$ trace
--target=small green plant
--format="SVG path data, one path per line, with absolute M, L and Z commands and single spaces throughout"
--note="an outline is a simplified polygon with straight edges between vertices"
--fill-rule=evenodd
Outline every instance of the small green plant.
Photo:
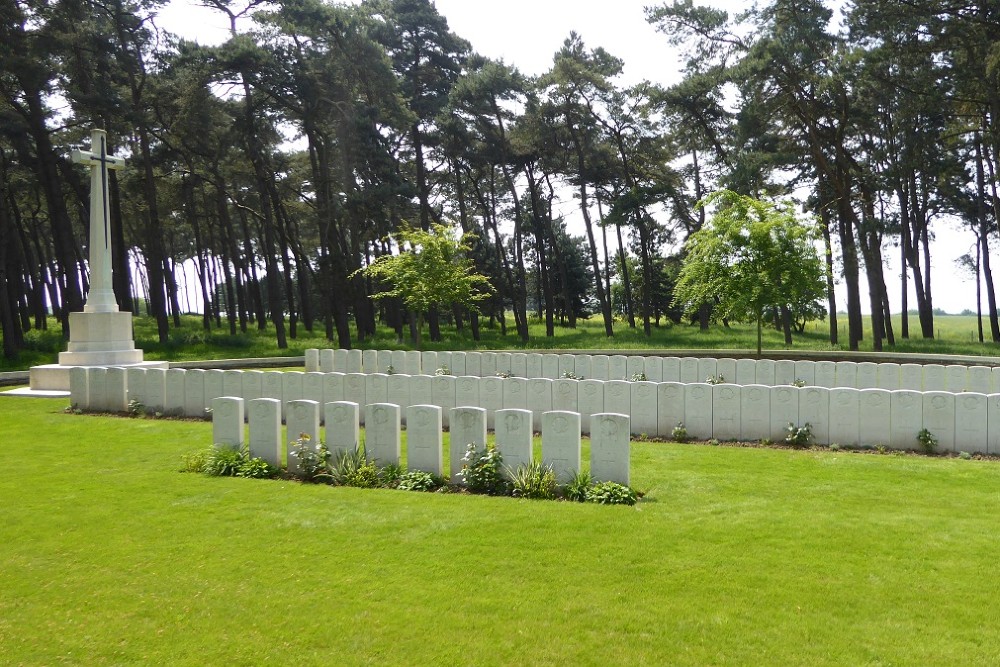
M 886 445 L 880 443 L 875 445 L 875 450 L 878 454 L 883 455 L 887 454 L 889 450 Z
M 647 375 L 643 372 L 636 372 L 638 373 L 633 373 L 630 379 L 631 382 L 647 381 Z
M 839 443 L 831 443 L 828 448 L 832 451 L 839 451 L 843 448 L 842 447 Z
M 462 459 L 463 466 L 459 474 L 467 488 L 474 493 L 493 495 L 504 495 L 507 490 L 507 483 L 502 474 L 502 456 L 493 445 L 488 445 L 484 450 L 478 450 L 474 443 L 469 443 Z
M 511 481 L 512 495 L 519 498 L 538 499 L 551 499 L 555 497 L 557 485 L 555 473 L 550 465 L 544 465 L 538 461 L 532 461 L 528 464 L 518 466 L 515 471 L 505 466 L 506 471 Z
M 211 446 L 183 455 L 181 471 L 184 472 L 201 473 L 205 472 L 206 465 L 211 454 L 213 453 L 214 447 Z
M 679 443 L 687 442 L 690 438 L 687 430 L 682 421 L 679 421 L 675 427 L 671 430 L 671 436 L 673 440 Z
M 380 485 L 386 488 L 397 488 L 404 472 L 403 468 L 398 464 L 388 464 L 379 471 L 379 477 Z
M 443 365 L 436 369 L 434 373 L 435 376 L 446 376 L 452 374 L 450 369 L 447 365 Z
M 238 447 L 227 445 L 214 445 L 205 458 L 202 472 L 210 476 L 236 476 L 243 462 L 243 455 L 241 451 Z
M 385 373 L 388 375 L 392 375 L 396 373 L 394 366 L 391 364 L 387 366 Z
M 958 457 L 963 460 L 970 460 L 973 458 L 971 453 L 970 453 L 966 451 L 961 451 L 958 453 Z
M 576 374 L 572 371 L 566 371 L 561 374 L 561 378 L 566 379 L 581 380 L 585 379 L 585 378 Z
M 442 486 L 442 480 L 434 475 L 425 471 L 415 470 L 411 470 L 402 474 L 396 487 L 400 490 L 410 491 L 431 492 L 435 491 Z
M 811 424 L 807 422 L 802 426 L 797 426 L 793 423 L 789 421 L 786 431 L 785 443 L 797 448 L 806 447 L 811 443 L 813 436 L 811 429 Z
M 928 454 L 934 453 L 938 443 L 938 439 L 926 428 L 922 428 L 917 434 L 916 439 L 923 451 Z
M 260 457 L 250 457 L 248 451 L 244 451 L 241 463 L 239 465 L 236 475 L 237 477 L 257 479 L 267 479 L 275 477 L 281 470 Z
M 507 379 L 513 377 L 512 373 L 509 371 L 496 371 L 495 376 L 500 378 L 503 379 Z
M 800 388 L 806 386 L 806 382 L 802 379 L 797 378 L 791 382 L 791 386 L 794 386 Z
M 329 466 L 329 474 L 331 483 L 335 485 L 348 486 L 354 486 L 349 482 L 357 477 L 359 468 L 367 463 L 363 450 L 358 450 L 342 452 L 331 459 Z
M 372 460 L 364 459 L 363 462 L 354 469 L 346 474 L 344 479 L 346 486 L 361 488 L 378 488 L 381 484 L 381 476 L 377 464 Z
M 592 484 L 593 480 L 589 472 L 578 471 L 563 488 L 563 493 L 567 500 L 578 502 L 585 502 L 587 499 L 587 493 Z
M 145 415 L 146 411 L 144 404 L 135 399 L 128 400 L 127 410 L 128 416 L 135 418 L 142 417 Z
M 711 446 L 718 446 L 721 444 L 719 439 L 711 438 L 713 439 L 708 440 L 708 444 Z
M 299 438 L 289 443 L 289 456 L 294 457 L 298 460 L 298 465 L 302 479 L 306 481 L 317 481 L 322 477 L 329 475 L 329 463 L 331 454 L 325 443 L 319 442 L 313 444 L 309 435 L 305 433 L 300 433 Z
M 724 375 L 720 373 L 721 374 L 715 375 L 711 375 L 706 378 L 706 383 L 711 385 L 715 385 L 722 384 L 726 382 Z
M 635 505 L 638 499 L 637 495 L 634 490 L 629 487 L 616 482 L 607 481 L 605 482 L 597 482 L 587 489 L 586 494 L 586 501 L 600 504 L 611 505 Z
M 203 409 L 202 418 L 206 421 L 211 421 L 213 416 L 213 409 L 210 407 L 206 407 Z

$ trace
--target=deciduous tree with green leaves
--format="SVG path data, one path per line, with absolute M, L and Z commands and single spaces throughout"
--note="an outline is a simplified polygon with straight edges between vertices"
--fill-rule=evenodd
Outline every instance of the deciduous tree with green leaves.
M 689 237 L 685 247 L 686 253 L 674 294 L 674 304 L 695 312 L 704 302 L 715 302 L 715 315 L 732 319 L 757 322 L 757 355 L 761 354 L 761 333 L 765 310 L 785 307 L 790 311 L 801 304 L 821 300 L 825 293 L 823 266 L 813 241 L 817 233 L 812 227 L 797 220 L 790 206 L 781 206 L 722 189 L 700 201 L 698 207 L 717 206 L 709 224 Z
M 419 348 L 424 317 L 429 310 L 457 303 L 474 310 L 478 302 L 488 297 L 494 290 L 487 277 L 473 271 L 473 261 L 465 256 L 471 249 L 472 233 L 466 233 L 456 239 L 449 227 L 441 224 L 432 224 L 428 231 L 404 227 L 394 235 L 400 249 L 399 255 L 384 255 L 352 275 L 362 274 L 385 282 L 391 288 L 372 294 L 373 299 L 400 298 L 417 322 L 413 329 L 413 344 Z

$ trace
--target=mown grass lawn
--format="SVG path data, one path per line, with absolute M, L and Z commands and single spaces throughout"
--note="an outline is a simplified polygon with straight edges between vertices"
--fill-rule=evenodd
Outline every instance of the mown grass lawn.
M 647 443 L 633 445 L 633 483 L 649 493 L 636 508 L 302 485 L 284 481 L 217 479 L 177 472 L 182 455 L 210 442 L 209 423 L 64 415 L 62 401 L 0 397 L 0 500 L 0 662 L 7 664 L 151 664 L 668 665 L 995 665 L 1000 659 L 997 516 L 1000 512 L 1000 464 L 990 461 Z

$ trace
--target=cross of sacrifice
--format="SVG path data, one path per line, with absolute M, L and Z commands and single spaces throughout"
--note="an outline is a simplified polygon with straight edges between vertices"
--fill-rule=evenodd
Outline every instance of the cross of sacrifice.
M 90 224 L 89 247 L 90 287 L 84 312 L 117 312 L 118 308 L 113 289 L 112 277 L 110 216 L 108 199 L 108 169 L 124 169 L 125 160 L 108 154 L 106 131 L 96 129 L 91 132 L 91 151 L 76 150 L 72 151 L 72 162 L 91 166 Z

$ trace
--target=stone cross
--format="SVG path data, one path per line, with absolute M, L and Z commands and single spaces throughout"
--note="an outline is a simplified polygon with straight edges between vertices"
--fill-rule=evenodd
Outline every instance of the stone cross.
M 112 276 L 110 216 L 108 190 L 108 169 L 124 169 L 125 160 L 108 154 L 106 132 L 95 128 L 91 134 L 91 151 L 74 150 L 72 154 L 72 162 L 91 166 L 90 225 L 89 250 L 90 287 L 84 312 L 115 312 L 119 310 L 113 289 Z

